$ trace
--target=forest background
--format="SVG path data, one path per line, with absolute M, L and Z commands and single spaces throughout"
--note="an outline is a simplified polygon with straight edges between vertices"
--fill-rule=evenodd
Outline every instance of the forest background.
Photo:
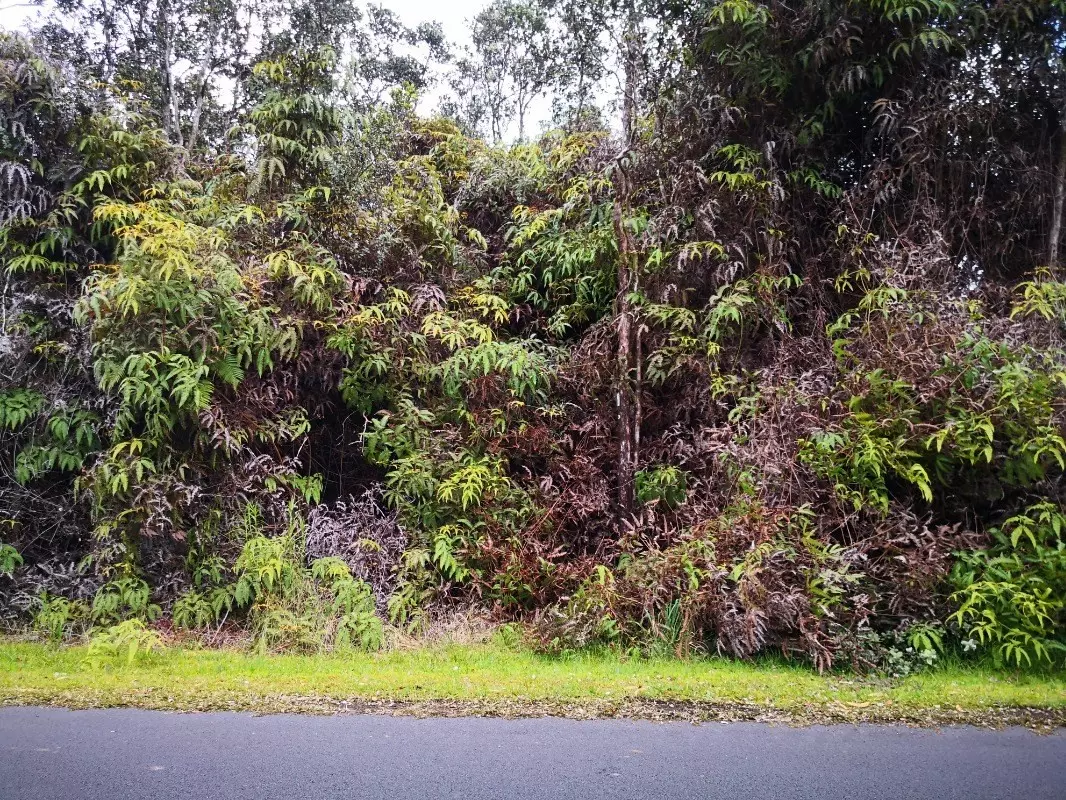
M 408 25 L 386 7 L 317 0 L 61 0 L 50 15 L 0 39 L 0 256 L 4 264 L 0 350 L 0 615 L 5 626 L 58 640 L 89 636 L 97 649 L 152 649 L 168 631 L 231 631 L 263 650 L 373 649 L 459 610 L 510 623 L 546 652 L 602 645 L 628 652 L 786 654 L 824 670 L 839 665 L 906 674 L 951 653 L 1029 668 L 1062 663 L 1066 652 L 1066 511 L 1063 507 L 1066 286 L 1060 274 L 1066 182 L 1066 36 L 1063 0 L 821 0 L 790 5 L 752 0 L 497 0 L 473 17 L 467 45 L 450 45 L 439 24 Z

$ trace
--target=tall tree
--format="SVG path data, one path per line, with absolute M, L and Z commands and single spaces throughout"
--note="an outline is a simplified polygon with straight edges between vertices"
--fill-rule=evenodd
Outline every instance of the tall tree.
M 1047 73 L 1042 82 L 1058 120 L 1057 130 L 1054 135 L 1058 140 L 1057 155 L 1053 181 L 1052 198 L 1048 236 L 1048 251 L 1047 262 L 1049 269 L 1055 270 L 1059 267 L 1061 243 L 1066 212 L 1066 19 L 1066 4 L 1057 7 L 1064 14 L 1049 20 L 1046 42 L 1048 50 L 1046 61 Z M 1040 67 L 1045 65 L 1038 60 Z
M 472 103 L 460 101 L 460 105 L 482 108 L 489 125 L 489 132 L 494 141 L 501 141 L 512 120 L 516 122 L 518 141 L 526 140 L 527 118 L 533 102 L 553 84 L 557 67 L 555 45 L 544 9 L 532 0 L 495 0 L 471 20 L 472 45 L 458 63 L 453 88 L 479 86 L 484 97 Z
M 409 84 L 417 93 L 426 89 L 435 78 L 434 69 L 449 60 L 450 50 L 440 23 L 423 23 L 413 28 L 404 24 L 395 12 L 377 5 L 369 5 L 366 10 L 364 21 L 350 41 L 345 43 L 346 63 L 342 66 L 347 80 L 344 89 L 345 95 L 358 107 L 365 108 L 381 102 L 389 90 Z
M 57 49 L 68 47 L 68 38 L 74 36 L 89 62 L 95 61 L 97 77 L 107 84 L 118 82 L 144 95 L 169 141 L 191 151 L 201 145 L 208 131 L 214 143 L 258 99 L 250 95 L 252 68 L 257 62 L 295 52 L 317 52 L 326 46 L 335 52 L 348 79 L 339 89 L 361 108 L 381 101 L 388 89 L 410 83 L 421 91 L 433 78 L 433 67 L 449 57 L 440 24 L 426 23 L 412 29 L 401 22 L 395 13 L 376 5 L 365 6 L 356 0 L 103 0 L 57 0 L 58 15 L 52 16 L 47 30 Z
M 556 40 L 555 53 L 557 63 L 552 89 L 555 120 L 567 129 L 588 127 L 598 115 L 597 102 L 607 70 L 607 55 L 605 22 L 608 10 L 607 0 L 541 0 Z

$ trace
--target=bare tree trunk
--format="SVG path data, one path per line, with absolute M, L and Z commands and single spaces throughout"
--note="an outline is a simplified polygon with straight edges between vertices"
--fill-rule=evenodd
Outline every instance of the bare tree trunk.
M 199 136 L 199 132 L 203 109 L 206 98 L 207 79 L 207 75 L 202 75 L 200 79 L 198 94 L 196 104 L 191 115 L 190 124 L 190 131 L 188 143 L 188 149 L 191 153 L 196 145 Z
M 103 73 L 102 77 L 105 84 L 109 84 L 113 83 L 115 70 L 114 63 L 114 55 L 112 42 L 114 25 L 114 16 L 105 0 L 101 3 L 103 38 L 104 36 L 104 60 Z
M 631 512 L 635 504 L 635 478 L 639 455 L 640 429 L 640 397 L 639 332 L 630 296 L 639 289 L 638 253 L 632 234 L 626 225 L 631 213 L 631 185 L 626 170 L 626 161 L 631 156 L 635 142 L 640 55 L 636 9 L 631 6 L 626 25 L 624 48 L 625 85 L 623 101 L 623 130 L 627 146 L 615 164 L 613 221 L 618 247 L 617 283 L 615 309 L 617 329 L 616 378 L 616 400 L 618 415 L 618 502 L 624 512 Z
M 634 411 L 633 458 L 635 468 L 639 463 L 643 414 L 642 399 L 643 361 L 643 348 L 642 335 L 647 329 L 643 322 L 638 322 L 635 333 L 635 352 Z M 634 275 L 635 289 L 639 289 L 639 270 Z
M 1060 111 L 1059 140 L 1059 147 L 1058 160 L 1053 191 L 1053 202 L 1051 223 L 1048 241 L 1048 267 L 1053 270 L 1059 266 L 1059 254 L 1063 223 L 1064 207 L 1066 203 L 1066 107 Z
M 494 144 L 499 144 L 503 136 L 503 122 L 504 110 L 502 89 L 497 82 L 496 93 L 490 102 L 490 122 L 491 132 Z
M 618 247 L 617 282 L 615 306 L 617 333 L 615 396 L 617 411 L 618 464 L 617 469 L 618 504 L 626 513 L 634 508 L 634 485 L 639 435 L 637 421 L 637 394 L 639 390 L 635 381 L 635 356 L 634 317 L 629 295 L 634 291 L 637 255 L 632 235 L 626 226 L 630 204 L 628 179 L 619 159 L 616 169 L 613 220 Z
M 180 106 L 179 101 L 175 87 L 175 82 L 173 72 L 173 48 L 171 45 L 171 65 L 167 73 L 167 80 L 169 84 L 170 107 L 170 116 L 172 132 L 172 139 L 174 143 L 180 146 L 184 145 L 183 133 L 182 131 Z
M 170 18 L 171 12 L 170 3 L 164 0 L 158 7 L 157 29 L 161 42 L 159 53 L 159 67 L 161 79 L 161 107 L 163 132 L 169 142 L 181 145 L 180 120 L 177 113 L 177 102 L 173 69 L 174 65 L 174 37 L 175 25 Z
M 625 80 L 624 85 L 622 129 L 627 146 L 631 148 L 635 139 L 638 104 L 639 79 L 641 55 L 641 48 L 639 22 L 635 7 L 631 3 L 623 39 Z
M 574 130 L 583 123 L 583 118 L 585 95 L 585 71 L 583 65 L 580 69 L 579 74 L 576 93 L 577 97 L 577 106 L 576 111 L 571 112 L 570 130 Z
M 200 126 L 210 78 L 214 68 L 214 54 L 216 41 L 218 33 L 217 27 L 213 26 L 209 33 L 208 42 L 201 60 L 198 72 L 198 93 L 196 103 L 190 119 L 190 133 L 187 148 L 190 153 L 194 150 L 199 136 Z

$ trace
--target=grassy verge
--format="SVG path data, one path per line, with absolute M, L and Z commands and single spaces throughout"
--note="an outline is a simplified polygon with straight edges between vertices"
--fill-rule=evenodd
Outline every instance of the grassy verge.
M 794 722 L 888 720 L 935 724 L 946 722 L 1019 723 L 1048 727 L 1066 725 L 1066 675 L 1017 675 L 976 668 L 949 667 L 894 681 L 818 675 L 805 667 L 783 664 L 748 664 L 718 659 L 668 660 L 624 660 L 608 654 L 583 654 L 554 658 L 496 644 L 437 646 L 367 655 L 304 656 L 288 655 L 257 656 L 240 651 L 169 649 L 137 665 L 91 663 L 83 647 L 56 648 L 33 643 L 0 640 L 0 703 L 61 705 L 71 707 L 123 706 L 188 710 L 229 710 L 330 712 L 339 710 L 423 714 L 559 715 L 573 717 L 616 716 L 683 719 L 762 719 Z

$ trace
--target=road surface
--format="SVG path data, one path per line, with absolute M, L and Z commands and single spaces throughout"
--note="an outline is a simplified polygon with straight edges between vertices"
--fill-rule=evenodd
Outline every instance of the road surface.
M 178 800 L 304 799 L 385 800 L 455 798 L 463 800 L 629 799 L 844 800 L 903 800 L 910 798 L 985 800 L 1066 799 L 1066 732 L 1041 736 L 1020 728 L 994 732 L 959 726 L 938 731 L 889 726 L 784 727 L 751 723 L 705 724 L 559 720 L 433 719 L 375 716 L 257 716 L 233 713 L 180 714 L 131 710 L 71 711 L 35 708 L 1 708 L 0 717 L 0 799 L 5 800 Z

